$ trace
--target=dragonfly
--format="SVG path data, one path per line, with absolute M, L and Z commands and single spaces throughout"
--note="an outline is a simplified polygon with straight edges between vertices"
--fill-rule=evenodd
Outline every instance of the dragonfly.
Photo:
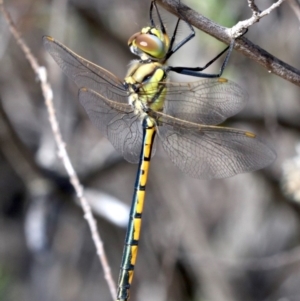
M 159 27 L 153 22 L 153 9 L 159 10 L 153 0 L 150 9 L 150 20 L 151 26 L 143 28 L 139 33 L 133 35 L 128 41 L 129 49 L 140 58 L 132 63 L 123 81 L 103 68 L 85 59 L 51 37 L 47 36 L 43 37 L 44 46 L 62 70 L 79 88 L 78 98 L 93 124 L 107 137 L 117 151 L 130 163 L 138 163 L 138 168 L 120 269 L 117 297 L 117 301 L 127 301 L 133 278 L 138 249 L 147 180 L 154 140 L 157 134 L 164 149 L 172 161 L 180 170 L 194 178 L 205 179 L 225 178 L 241 173 L 258 170 L 272 163 L 276 156 L 275 152 L 261 139 L 255 133 L 233 128 L 218 126 L 228 118 L 238 113 L 246 104 L 247 94 L 237 84 L 220 76 L 226 66 L 233 43 L 203 67 L 174 67 L 165 65 L 168 58 L 193 37 L 193 29 L 187 38 L 174 45 L 175 38 L 180 18 L 177 22 L 173 35 L 170 39 L 159 16 Z M 205 78 L 194 82 L 183 83 L 168 81 L 170 71 Z M 200 72 L 228 50 L 227 55 L 218 74 L 208 74 Z

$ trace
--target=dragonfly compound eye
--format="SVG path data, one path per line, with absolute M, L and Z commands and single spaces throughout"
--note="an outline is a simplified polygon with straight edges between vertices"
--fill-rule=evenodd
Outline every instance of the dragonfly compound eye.
M 165 44 L 160 38 L 155 35 L 147 33 L 138 33 L 136 34 L 135 34 L 129 39 L 128 44 L 132 52 L 139 55 L 143 53 L 152 58 L 157 59 L 163 59 L 166 54 L 167 48 L 166 50 Z

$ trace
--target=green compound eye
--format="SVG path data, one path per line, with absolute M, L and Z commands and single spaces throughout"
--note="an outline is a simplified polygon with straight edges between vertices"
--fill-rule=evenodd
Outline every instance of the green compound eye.
M 128 41 L 128 45 L 131 47 L 134 47 L 138 49 L 142 52 L 156 59 L 163 59 L 166 54 L 167 50 L 166 43 L 159 38 L 158 36 L 148 32 L 149 33 L 137 33 L 132 36 Z
M 135 42 L 137 47 L 141 49 L 144 52 L 156 58 L 161 58 L 165 55 L 164 46 L 163 42 L 156 36 L 147 34 L 142 34 L 138 36 L 137 35 Z

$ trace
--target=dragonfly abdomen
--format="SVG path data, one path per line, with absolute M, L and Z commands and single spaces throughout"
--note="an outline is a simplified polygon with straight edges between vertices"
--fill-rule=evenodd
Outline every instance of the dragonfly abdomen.
M 140 157 L 140 162 L 135 185 L 133 198 L 128 227 L 126 235 L 119 279 L 119 285 L 117 297 L 117 301 L 126 301 L 129 297 L 129 290 L 132 282 L 137 256 L 138 248 L 138 244 L 140 237 L 140 233 L 142 221 L 142 215 L 144 206 L 145 194 L 147 180 L 151 157 L 152 148 L 156 132 L 156 123 L 150 116 L 144 118 L 143 123 L 143 144 Z

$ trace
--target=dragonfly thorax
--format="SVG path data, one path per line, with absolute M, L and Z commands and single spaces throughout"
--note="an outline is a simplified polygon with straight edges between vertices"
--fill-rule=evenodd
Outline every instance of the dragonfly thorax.
M 140 57 L 142 61 L 159 61 L 164 59 L 169 50 L 170 42 L 168 35 L 155 27 L 145 27 L 139 32 L 131 36 L 128 41 L 128 45 L 132 53 Z
M 128 88 L 130 96 L 129 97 L 129 103 L 139 110 L 140 109 L 145 112 L 149 108 L 156 111 L 162 111 L 166 92 L 166 75 L 167 77 L 166 69 L 163 65 L 157 62 L 143 63 L 139 62 L 135 62 L 130 68 L 124 81 L 125 84 Z M 136 103 L 137 101 L 141 102 L 141 106 L 137 107 Z

